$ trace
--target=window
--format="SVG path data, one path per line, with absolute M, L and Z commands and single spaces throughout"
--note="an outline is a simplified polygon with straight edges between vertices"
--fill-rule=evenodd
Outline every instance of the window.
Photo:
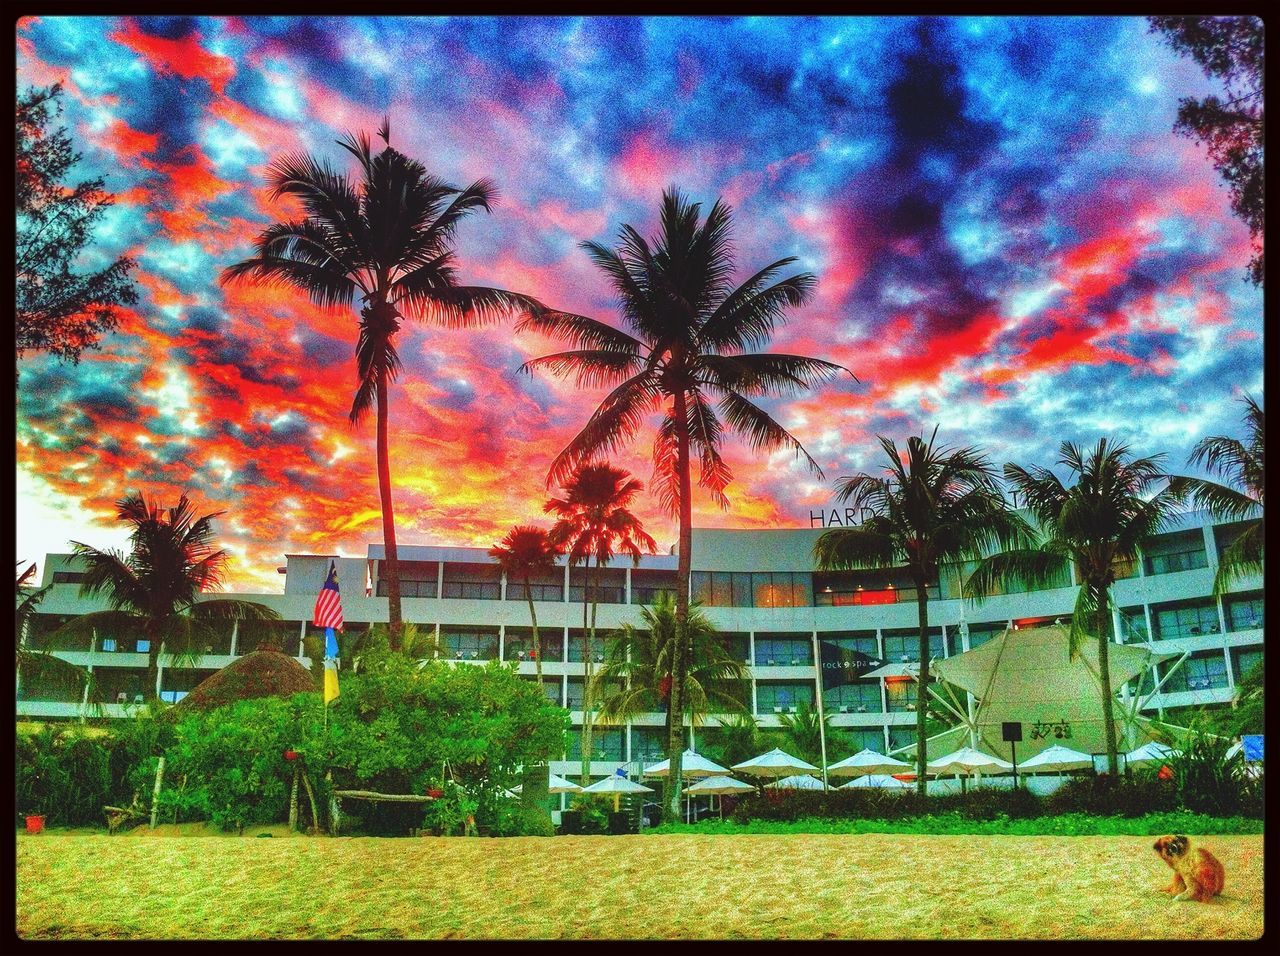
M 757 687 L 757 700 L 756 709 L 758 714 L 770 714 L 782 712 L 789 712 L 803 704 L 814 705 L 814 686 L 812 682 L 758 682 Z
M 90 650 L 91 634 L 87 631 L 77 636 L 57 635 L 58 630 L 74 618 L 70 615 L 34 614 L 29 622 L 25 641 L 26 646 L 34 650 L 47 651 L 79 651 L 86 652 Z
M 437 594 L 437 579 L 433 577 L 429 579 L 401 578 L 400 585 L 402 598 L 435 598 Z M 379 579 L 375 596 L 384 597 L 388 594 L 386 579 Z
M 298 656 L 302 625 L 301 621 L 243 620 L 238 622 L 237 653 L 241 655 L 260 649 L 276 650 L 291 656 Z
M 1235 679 L 1237 683 L 1263 660 L 1263 651 L 1259 648 L 1235 648 L 1232 652 Z
M 1157 575 L 1208 567 L 1207 555 L 1202 544 L 1188 549 L 1148 555 L 1145 559 L 1145 570 L 1148 575 Z
M 691 583 L 694 599 L 708 606 L 723 606 L 746 607 L 754 606 L 751 585 L 752 575 L 748 572 L 703 572 L 691 573 Z
M 755 639 L 755 664 L 762 666 L 788 666 L 813 665 L 812 639 L 806 636 L 758 633 Z
M 887 629 L 883 632 L 885 660 L 889 662 L 919 662 L 919 634 L 916 628 L 906 629 Z M 945 657 L 943 635 L 940 628 L 931 628 L 928 637 L 931 658 Z
M 83 572 L 55 571 L 52 577 L 52 583 L 57 584 L 81 583 L 84 579 L 85 575 Z
M 916 744 L 916 733 L 914 728 L 898 727 L 889 727 L 890 752 Z M 916 754 L 912 753 L 904 755 L 898 755 L 899 759 L 905 759 L 914 764 Z
M 624 752 L 624 731 L 620 728 L 609 728 L 597 726 L 592 729 L 591 744 L 593 761 L 612 761 L 621 762 L 625 759 Z M 582 736 L 580 728 L 576 727 L 570 731 L 567 760 L 582 760 Z
M 667 594 L 674 600 L 676 591 L 677 579 L 675 572 L 652 569 L 632 569 L 631 574 L 631 604 L 653 605 L 662 594 Z
M 879 680 L 872 680 L 855 681 L 838 687 L 825 689 L 823 695 L 824 709 L 829 713 L 882 713 L 882 706 Z
M 692 572 L 691 585 L 694 599 L 708 606 L 760 607 L 799 607 L 812 605 L 812 575 L 808 572 L 701 572 Z
M 1156 639 L 1167 640 L 1215 634 L 1219 633 L 1219 619 L 1216 605 L 1212 600 L 1198 603 L 1174 607 L 1153 608 L 1153 617 Z
M 163 671 L 162 686 L 160 696 L 161 700 L 170 703 L 175 703 L 183 698 L 200 683 L 215 672 L 211 670 L 181 669 L 170 668 Z
M 550 678 L 544 677 L 542 683 L 542 687 L 544 694 L 550 702 L 561 707 L 562 685 L 560 678 Z M 536 675 L 522 675 L 522 679 L 528 680 L 532 683 L 536 683 Z
M 580 567 L 570 568 L 569 602 L 582 603 L 586 601 L 601 604 L 625 604 L 625 573 L 623 569 L 605 567 L 588 569 Z M 591 595 L 587 595 L 586 583 L 589 576 L 593 582 Z
M 570 630 L 568 645 L 568 661 L 573 662 L 583 662 L 586 642 L 586 635 L 582 629 L 578 628 Z M 595 639 L 591 643 L 591 650 L 592 660 L 597 663 L 603 662 L 605 658 L 605 638 L 609 631 L 605 628 L 597 628 Z
M 522 581 L 508 581 L 507 590 L 507 600 L 524 602 L 528 600 L 530 594 L 535 602 L 564 602 L 564 588 L 562 582 L 551 583 L 531 581 L 527 588 Z
M 969 649 L 972 650 L 978 647 L 1003 633 L 1008 626 L 1004 622 L 994 622 L 990 623 L 969 625 Z
M 889 712 L 915 711 L 918 698 L 918 682 L 910 679 L 885 680 L 886 700 Z
M 117 649 L 117 641 L 113 638 L 103 638 L 101 641 L 101 650 L 104 652 L 115 652 Z
M 879 728 L 841 728 L 841 732 L 845 734 L 853 748 L 853 753 L 868 749 L 878 752 L 883 752 L 885 744 L 883 731 Z
M 1142 643 L 1149 640 L 1149 635 L 1144 608 L 1139 606 L 1120 609 L 1121 634 L 1124 643 Z
M 498 632 L 496 628 L 474 628 L 445 625 L 441 626 L 441 643 L 442 653 L 445 658 L 455 660 L 492 660 L 498 656 Z
M 745 663 L 750 661 L 750 639 L 748 634 L 742 633 L 725 633 L 720 636 L 728 658 Z
M 505 633 L 503 657 L 508 661 L 535 661 L 533 637 L 531 628 L 508 627 Z M 564 658 L 564 648 L 563 631 L 559 628 L 539 627 L 539 633 L 544 661 L 561 662 Z
M 869 659 L 880 659 L 879 645 L 875 633 L 870 631 L 862 632 L 834 632 L 818 633 L 820 643 L 827 643 L 848 651 L 860 654 Z
M 501 569 L 497 564 L 477 563 L 444 563 L 443 584 L 441 594 L 443 598 L 473 600 L 499 600 L 501 596 Z
M 631 732 L 631 759 L 648 764 L 664 760 L 666 751 L 666 733 L 664 728 L 654 727 L 633 726 Z
M 583 704 L 584 682 L 582 677 L 569 677 L 567 683 L 567 690 L 565 706 L 570 710 L 579 711 L 583 710 Z
M 1229 630 L 1233 631 L 1260 629 L 1264 626 L 1263 597 L 1262 592 L 1255 592 L 1251 594 L 1229 597 L 1225 603 L 1225 607 Z
M 1197 691 L 1227 687 L 1227 663 L 1221 651 L 1190 656 L 1175 670 L 1163 686 L 1162 691 L 1166 693 L 1175 693 L 1183 691 Z

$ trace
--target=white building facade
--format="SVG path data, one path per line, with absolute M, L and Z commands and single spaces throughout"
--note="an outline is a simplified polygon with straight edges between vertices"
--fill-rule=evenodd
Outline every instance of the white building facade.
M 732 653 L 749 666 L 752 711 L 761 726 L 779 726 L 779 717 L 805 702 L 818 705 L 818 666 L 824 641 L 884 662 L 913 661 L 918 657 L 916 593 L 904 571 L 819 572 L 814 567 L 811 548 L 822 529 L 750 530 L 693 530 L 692 587 Z M 1144 645 L 1167 658 L 1133 692 L 1147 697 L 1142 711 L 1153 716 L 1171 708 L 1226 702 L 1264 650 L 1262 576 L 1242 580 L 1222 599 L 1211 595 L 1219 555 L 1243 525 L 1217 524 L 1202 514 L 1191 514 L 1175 529 L 1154 538 L 1133 567 L 1123 568 L 1113 591 L 1115 641 Z M 535 680 L 528 606 L 522 582 L 507 581 L 484 549 L 401 545 L 403 619 L 436 632 L 442 657 L 460 661 L 513 660 L 522 676 Z M 188 667 L 161 661 L 159 688 L 162 699 L 174 702 L 211 673 L 270 638 L 309 667 L 303 651 L 315 600 L 331 562 L 336 562 L 347 629 L 358 629 L 389 618 L 381 569 L 384 548 L 376 543 L 364 559 L 310 554 L 286 554 L 284 593 L 236 595 L 275 608 L 284 621 L 228 623 L 223 634 Z M 980 604 L 959 600 L 960 568 L 950 568 L 928 592 L 931 657 L 952 656 L 977 646 L 1007 628 L 1046 623 L 1071 615 L 1077 588 L 1065 579 L 1060 587 L 991 596 Z M 562 566 L 531 584 L 544 651 L 544 692 L 571 711 L 575 728 L 580 725 L 584 673 L 583 570 Z M 911 681 L 876 677 L 825 690 L 821 705 L 855 746 L 885 751 L 914 741 L 916 685 Z M 146 676 L 147 643 L 134 634 L 96 634 L 90 642 L 52 646 L 58 656 L 92 669 L 101 700 L 98 712 L 122 717 L 141 704 Z M 625 622 L 637 622 L 639 607 L 675 585 L 676 555 L 642 557 L 638 568 L 623 560 L 601 572 L 594 660 L 603 660 L 606 634 Z M 591 770 L 596 776 L 663 758 L 663 715 L 654 712 L 622 727 L 595 727 Z M 66 617 L 104 608 L 103 602 L 79 597 L 79 573 L 69 555 L 48 555 L 42 584 L 53 584 L 25 638 L 38 648 Z M 55 700 L 42 687 L 19 685 L 17 707 L 20 718 L 75 718 L 86 712 L 86 701 Z M 582 761 L 575 733 L 554 773 L 577 773 Z

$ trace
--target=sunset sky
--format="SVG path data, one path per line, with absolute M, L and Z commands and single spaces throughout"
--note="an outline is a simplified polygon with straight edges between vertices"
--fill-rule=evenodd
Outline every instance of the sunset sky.
M 1172 131 L 1179 98 L 1217 92 L 1192 61 L 1176 55 L 1137 18 L 815 19 L 341 19 L 287 18 L 42 18 L 17 24 L 18 87 L 64 83 L 65 122 L 83 156 L 79 179 L 101 174 L 118 200 L 97 234 L 99 254 L 134 256 L 140 301 L 77 367 L 34 356 L 22 362 L 17 418 L 18 558 L 41 562 L 72 538 L 99 546 L 124 544 L 111 504 L 132 489 L 172 502 L 187 488 L 204 511 L 224 510 L 218 537 L 232 555 L 231 588 L 279 591 L 284 552 L 363 553 L 380 535 L 372 418 L 355 428 L 346 421 L 354 386 L 355 312 L 325 313 L 289 290 L 219 286 L 219 271 L 248 254 L 252 237 L 285 211 L 267 199 L 263 172 L 269 160 L 300 148 L 347 167 L 337 136 L 391 119 L 394 145 L 457 186 L 489 176 L 501 197 L 492 214 L 468 218 L 459 231 L 461 280 L 531 293 L 549 305 L 617 322 L 609 290 L 578 242 L 613 242 L 623 222 L 651 236 L 661 189 L 674 184 L 708 208 L 720 196 L 734 207 L 739 277 L 785 255 L 818 277 L 816 296 L 773 338 L 772 349 L 834 360 L 857 373 L 802 398 L 765 403 L 825 469 L 821 482 L 786 452 L 761 457 L 735 441 L 725 451 L 735 474 L 727 513 L 695 493 L 695 526 L 805 527 L 838 476 L 880 466 L 877 433 L 900 441 L 938 424 L 940 442 L 981 445 L 997 463 L 1052 464 L 1059 442 L 1113 436 L 1185 473 L 1189 447 L 1205 435 L 1241 433 L 1240 393 L 1262 396 L 1262 294 L 1245 280 L 1249 239 L 1201 145 Z M 391 391 L 392 471 L 401 543 L 490 546 L 514 523 L 543 522 L 546 468 L 602 397 L 519 365 L 558 343 L 512 332 L 509 324 L 472 332 L 407 325 L 398 343 L 406 370 Z M 664 551 L 675 541 L 675 525 L 646 494 L 637 508 Z M 616 461 L 649 481 L 649 438 Z

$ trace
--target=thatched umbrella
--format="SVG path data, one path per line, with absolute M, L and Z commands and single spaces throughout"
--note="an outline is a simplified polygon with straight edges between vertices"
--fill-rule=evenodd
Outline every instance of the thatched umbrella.
M 171 712 L 180 713 L 185 709 L 208 710 L 242 700 L 269 697 L 287 697 L 300 692 L 316 692 L 313 675 L 294 658 L 278 651 L 258 649 L 238 658 L 203 681 L 177 703 Z

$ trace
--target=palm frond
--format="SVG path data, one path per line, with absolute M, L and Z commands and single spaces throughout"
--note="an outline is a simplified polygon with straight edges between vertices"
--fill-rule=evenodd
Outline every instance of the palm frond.
M 823 473 L 819 465 L 807 452 L 799 441 L 764 411 L 743 396 L 725 388 L 721 393 L 719 404 L 727 425 L 745 435 L 751 448 L 755 450 L 790 447 L 798 458 L 802 458 L 819 479 L 823 479 Z
M 1062 579 L 1063 574 L 1069 574 L 1070 564 L 1068 557 L 1055 551 L 1035 548 L 1022 548 L 1002 551 L 980 560 L 976 568 L 963 583 L 962 592 L 964 599 L 980 605 L 989 597 L 1020 585 L 1042 587 Z
M 697 360 L 703 383 L 749 395 L 794 394 L 831 380 L 842 371 L 848 371 L 841 366 L 823 360 L 779 353 L 751 353 L 735 355 L 703 354 Z
M 826 530 L 814 543 L 813 553 L 818 568 L 824 570 L 844 570 L 892 567 L 900 558 L 893 537 L 884 526 L 873 522 L 862 527 Z
M 518 332 L 527 330 L 565 338 L 573 348 L 609 350 L 630 354 L 641 354 L 647 351 L 643 342 L 612 326 L 589 317 L 555 310 L 549 310 L 539 313 L 531 313 L 523 317 L 514 328 Z M 526 364 L 520 371 L 528 371 L 530 367 Z

